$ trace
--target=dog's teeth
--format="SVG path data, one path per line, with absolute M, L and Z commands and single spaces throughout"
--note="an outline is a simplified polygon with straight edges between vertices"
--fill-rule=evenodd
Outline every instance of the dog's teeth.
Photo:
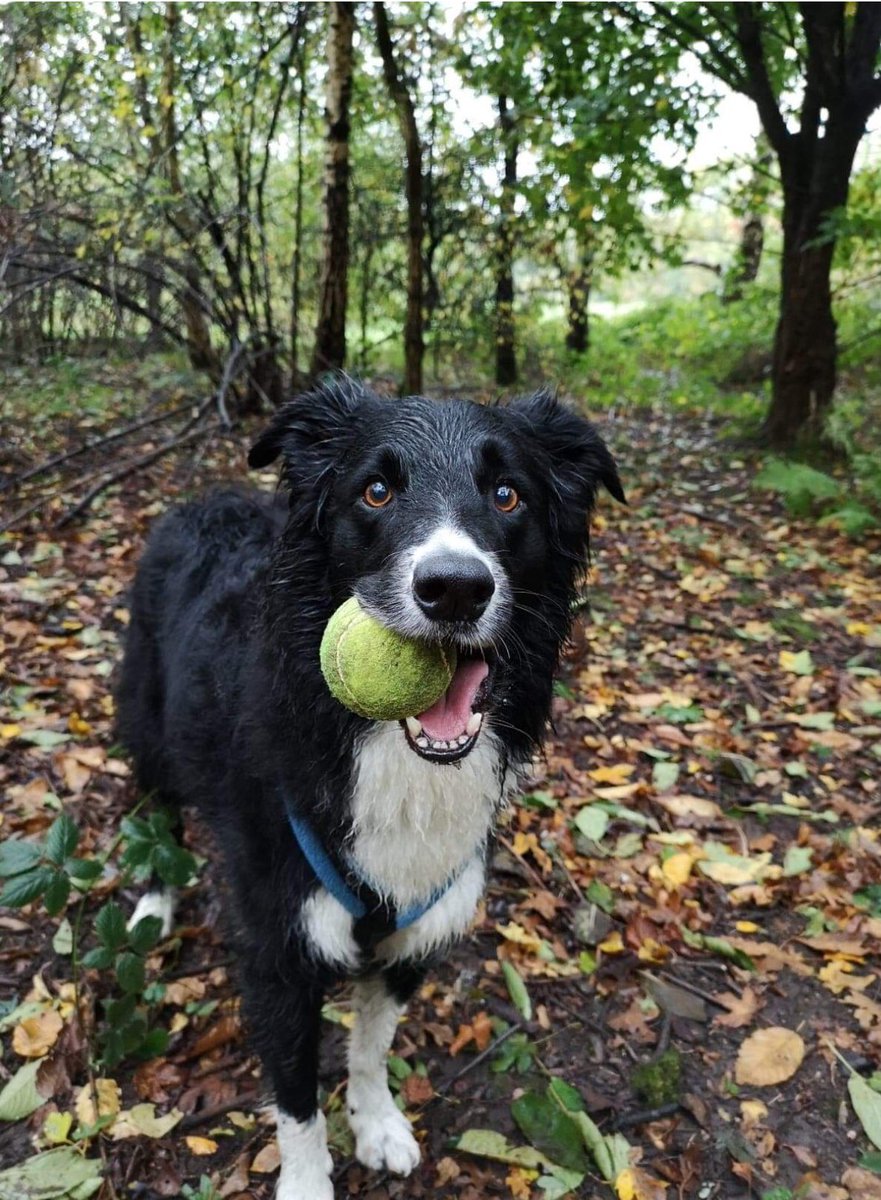
M 422 733 L 422 726 L 420 721 L 414 717 L 406 717 L 406 726 L 411 736 L 414 740 L 419 738 Z
M 447 741 L 443 740 L 437 740 L 432 743 L 434 749 L 441 751 L 445 751 L 449 749 L 449 745 Z
M 458 737 L 458 743 L 460 746 L 465 744 L 471 739 L 467 733 L 464 733 Z
M 483 714 L 479 712 L 474 712 L 470 717 L 466 726 L 466 734 L 470 737 L 476 735 L 480 729 L 482 721 Z
M 424 736 L 420 736 L 416 738 L 416 744 L 422 749 L 428 749 L 430 745 L 428 738 Z

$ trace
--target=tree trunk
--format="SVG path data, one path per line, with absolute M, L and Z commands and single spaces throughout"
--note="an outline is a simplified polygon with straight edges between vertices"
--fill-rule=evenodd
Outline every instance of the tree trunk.
M 307 41 L 305 30 L 301 38 L 298 60 L 299 85 L 297 107 L 297 132 L 296 137 L 297 179 L 295 197 L 294 228 L 294 246 L 292 254 L 291 271 L 290 352 L 290 382 L 292 390 L 297 390 L 301 384 L 299 365 L 299 340 L 300 322 L 304 197 L 304 132 L 306 101 L 306 45 Z
M 325 196 L 324 252 L 319 285 L 319 310 L 311 368 L 312 376 L 327 370 L 341 369 L 345 362 L 347 286 L 349 246 L 349 110 L 353 73 L 353 36 L 355 24 L 355 5 L 350 3 L 333 2 L 329 5 L 328 62 L 326 105 Z
M 499 123 L 504 152 L 504 167 L 500 203 L 500 221 L 498 235 L 496 275 L 496 383 L 500 386 L 510 386 L 518 380 L 515 347 L 513 255 L 514 225 L 514 206 L 517 177 L 517 144 L 514 118 L 505 95 L 498 95 Z
M 407 309 L 405 325 L 405 367 L 404 390 L 408 395 L 422 392 L 424 343 L 423 336 L 423 206 L 422 147 L 415 116 L 415 107 L 396 63 L 385 6 L 377 0 L 373 7 L 378 42 L 387 87 L 396 107 L 406 152 L 405 185 L 407 209 Z
M 592 281 L 590 263 L 583 259 L 581 266 L 569 276 L 569 296 L 568 329 L 565 343 L 568 350 L 578 353 L 585 353 L 589 347 L 589 317 L 588 308 Z
M 803 432 L 819 433 L 834 393 L 837 374 L 836 324 L 832 309 L 831 269 L 836 241 L 826 222 L 847 200 L 851 168 L 863 127 L 862 121 L 836 119 L 831 113 L 823 139 L 807 146 L 796 143 L 789 158 L 782 163 L 784 201 L 780 312 L 775 333 L 772 373 L 772 401 L 761 432 L 771 447 L 789 449 Z
M 165 11 L 165 27 L 166 41 L 164 51 L 163 74 L 164 107 L 162 117 L 162 130 L 169 191 L 176 203 L 181 227 L 186 233 L 188 241 L 195 240 L 196 230 L 185 209 L 186 200 L 182 184 L 179 161 L 179 142 L 175 110 L 176 78 L 174 54 L 178 41 L 178 5 L 168 1 Z M 215 382 L 220 378 L 219 362 L 211 344 L 210 330 L 204 309 L 204 299 L 198 266 L 187 248 L 187 264 L 184 271 L 184 285 L 180 297 L 189 360 L 194 369 L 207 370 Z

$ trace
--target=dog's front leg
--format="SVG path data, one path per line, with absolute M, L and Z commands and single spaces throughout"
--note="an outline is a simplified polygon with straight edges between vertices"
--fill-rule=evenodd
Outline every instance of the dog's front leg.
M 420 1162 L 420 1151 L 406 1116 L 396 1107 L 388 1087 L 387 1072 L 387 1056 L 393 1040 L 398 1020 L 405 1007 L 399 996 L 393 995 L 389 981 L 382 975 L 354 983 L 355 1024 L 349 1041 L 347 1103 L 349 1122 L 356 1139 L 356 1156 L 361 1163 L 373 1169 L 386 1169 L 401 1175 L 409 1175 Z
M 255 1043 L 274 1087 L 277 1111 L 277 1133 L 281 1164 L 276 1200 L 333 1200 L 332 1161 L 328 1148 L 325 1118 L 317 1103 L 319 1046 L 322 997 L 321 989 L 310 986 L 296 986 L 275 976 L 269 978 L 246 975 L 246 998 Z

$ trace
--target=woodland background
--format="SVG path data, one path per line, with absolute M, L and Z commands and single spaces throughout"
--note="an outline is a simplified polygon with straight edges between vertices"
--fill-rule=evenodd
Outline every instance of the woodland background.
M 222 479 L 243 480 L 247 443 L 278 402 L 340 367 L 384 390 L 489 399 L 549 383 L 600 420 L 620 464 L 630 508 L 601 507 L 593 531 L 594 561 L 559 683 L 549 748 L 500 834 L 491 887 L 472 936 L 430 980 L 400 1032 L 389 1078 L 426 1148 L 423 1168 L 407 1181 L 379 1178 L 353 1164 L 341 1097 L 346 994 L 327 998 L 329 1056 L 322 1075 L 341 1195 L 382 1200 L 427 1196 L 657 1200 L 874 1200 L 881 1197 L 881 877 L 878 766 L 881 750 L 881 3 L 471 3 L 3 4 L 0 14 L 0 817 L 0 1198 L 269 1200 L 278 1158 L 257 1069 L 241 1024 L 211 833 L 189 819 L 183 846 L 137 793 L 114 732 L 112 682 L 127 618 L 126 592 L 147 528 L 165 505 Z M 149 923 L 124 930 L 141 878 L 151 867 L 184 890 L 180 926 L 163 942 Z

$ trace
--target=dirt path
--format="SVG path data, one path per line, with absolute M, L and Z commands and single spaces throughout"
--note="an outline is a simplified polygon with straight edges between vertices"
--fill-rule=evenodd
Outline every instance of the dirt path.
M 881 755 L 881 549 L 791 519 L 748 484 L 753 472 L 712 426 L 670 417 L 617 421 L 610 428 L 630 499 L 627 511 L 605 501 L 597 521 L 590 615 L 581 616 L 560 683 L 554 734 L 524 802 L 514 807 L 500 840 L 484 914 L 469 941 L 432 977 L 399 1034 L 391 1074 L 426 1143 L 423 1169 L 408 1181 L 383 1180 L 351 1163 L 340 1103 L 345 995 L 330 1004 L 324 1075 L 342 1197 L 560 1197 L 567 1178 L 541 1164 L 501 1163 L 459 1147 L 461 1134 L 490 1129 L 571 1169 L 580 1196 L 611 1196 L 595 1165 L 552 1119 L 546 1089 L 553 1078 L 575 1087 L 602 1135 L 618 1130 L 632 1148 L 617 1194 L 640 1198 L 867 1200 L 881 1195 L 878 1161 L 849 1102 L 847 1063 L 870 1082 L 881 1061 L 879 762 Z M 80 853 L 90 857 L 107 848 L 133 792 L 124 761 L 113 752 L 109 680 L 125 620 L 125 590 L 147 522 L 193 465 L 169 460 L 100 503 L 86 524 L 56 540 L 39 534 L 0 543 L 4 708 L 0 716 L 0 782 L 6 793 L 0 837 L 42 835 L 63 807 L 81 827 Z M 217 921 L 220 904 L 209 836 L 191 821 L 188 848 L 209 860 L 182 906 L 182 929 L 147 960 L 159 1023 L 174 1031 L 163 1058 L 106 1070 L 126 1111 L 140 1103 L 184 1115 L 164 1137 L 129 1136 L 120 1117 L 84 1144 L 107 1159 L 103 1196 L 179 1196 L 204 1173 L 225 1195 L 268 1200 L 274 1186 L 272 1129 L 260 1111 L 259 1079 L 237 1020 L 234 980 Z M 72 1017 L 71 960 L 56 936 L 59 922 L 36 907 L 0 912 L 0 995 L 9 1011 L 30 996 L 2 1030 L 2 1080 L 40 1057 L 43 1105 L 24 1121 L 0 1123 L 2 1166 L 27 1158 L 49 1114 L 55 1135 L 86 1081 L 84 1045 Z M 200 466 L 200 478 L 241 470 L 241 459 L 218 445 Z M 113 858 L 85 911 L 121 889 Z M 107 983 L 93 973 L 83 980 L 82 1004 L 89 1012 Z M 881 1113 L 881 1094 L 865 1085 L 869 1106 Z

